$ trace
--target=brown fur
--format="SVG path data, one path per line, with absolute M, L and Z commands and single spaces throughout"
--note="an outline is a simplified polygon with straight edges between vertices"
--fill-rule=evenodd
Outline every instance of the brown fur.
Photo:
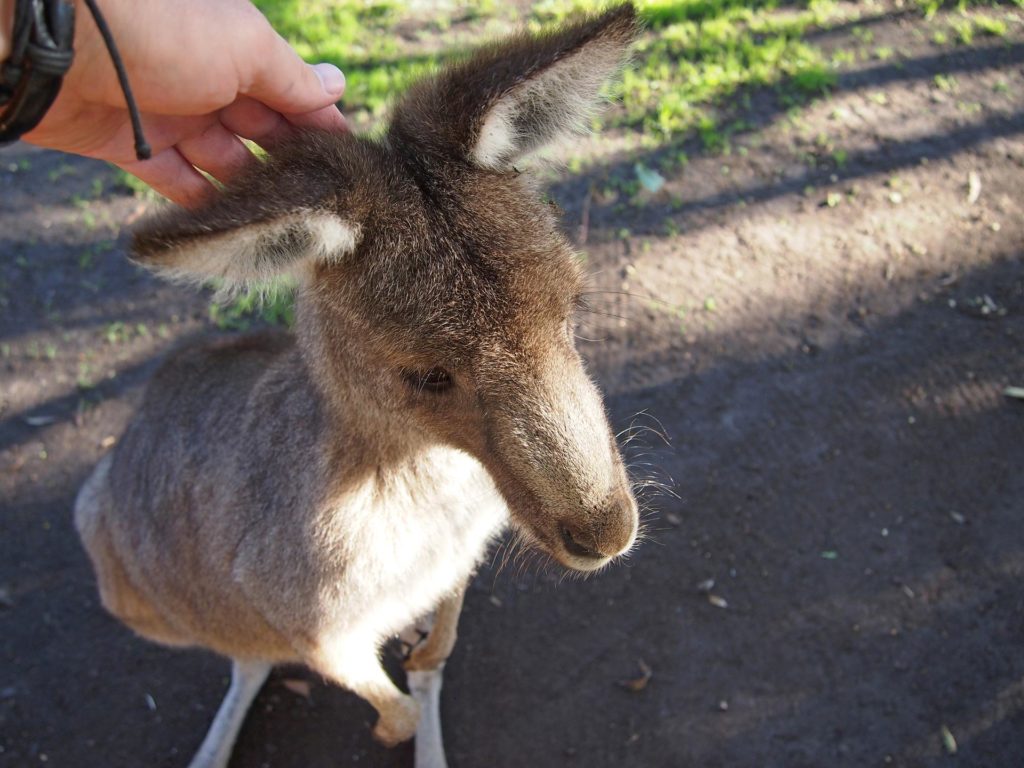
M 138 415 L 78 498 L 76 521 L 97 573 L 105 607 L 141 634 L 163 643 L 200 645 L 236 659 L 302 661 L 370 699 L 383 715 L 379 732 L 391 741 L 409 737 L 408 703 L 376 676 L 362 677 L 382 638 L 459 590 L 506 516 L 530 539 L 569 567 L 590 570 L 629 548 L 636 534 L 636 507 L 597 393 L 572 343 L 571 320 L 582 282 L 578 260 L 529 180 L 512 163 L 565 130 L 564 112 L 597 99 L 596 87 L 619 64 L 636 32 L 635 12 L 627 5 L 540 38 L 518 35 L 414 87 L 398 105 L 383 141 L 311 132 L 275 152 L 200 212 L 171 211 L 138 229 L 132 250 L 139 262 L 180 275 L 220 276 L 235 284 L 287 271 L 300 276 L 295 337 L 267 333 L 184 351 L 167 362 L 153 378 Z M 450 375 L 452 387 L 436 393 L 422 379 L 437 368 Z M 568 83 L 581 66 L 599 71 L 592 83 Z

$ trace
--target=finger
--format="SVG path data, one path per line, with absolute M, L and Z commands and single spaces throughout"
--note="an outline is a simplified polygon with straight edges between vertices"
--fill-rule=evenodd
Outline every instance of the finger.
M 253 68 L 248 82 L 242 82 L 241 93 L 262 102 L 279 113 L 299 114 L 311 112 L 334 103 L 341 98 L 345 87 L 345 77 L 338 68 L 330 64 L 320 64 L 313 66 L 306 64 L 283 38 L 275 32 L 270 32 L 268 41 L 259 48 L 260 55 L 253 57 Z
M 187 161 L 174 147 L 162 151 L 147 161 L 122 163 L 118 164 L 123 170 L 134 175 L 165 197 L 185 207 L 194 207 L 202 203 L 216 191 L 213 185 Z
M 293 127 L 283 116 L 261 103 L 251 98 L 242 97 L 220 111 L 220 122 L 228 131 L 253 141 L 266 149 L 293 134 Z
M 349 127 L 343 115 L 335 106 L 331 105 L 315 111 L 301 114 L 285 114 L 284 117 L 292 126 L 304 128 L 313 128 L 337 131 L 347 131 Z
M 235 134 L 219 122 L 212 125 L 201 133 L 178 142 L 177 149 L 189 164 L 206 172 L 222 183 L 228 183 L 230 179 L 252 161 L 252 154 Z

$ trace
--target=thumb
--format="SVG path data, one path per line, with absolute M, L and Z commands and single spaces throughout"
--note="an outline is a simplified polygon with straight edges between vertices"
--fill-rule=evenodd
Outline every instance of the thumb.
M 333 104 L 341 98 L 345 89 L 345 75 L 332 64 L 323 63 L 313 66 L 305 63 L 284 39 L 275 33 L 273 44 L 261 51 L 257 66 L 247 87 L 243 87 L 242 93 L 263 103 L 275 111 L 285 114 L 297 114 L 311 112 Z

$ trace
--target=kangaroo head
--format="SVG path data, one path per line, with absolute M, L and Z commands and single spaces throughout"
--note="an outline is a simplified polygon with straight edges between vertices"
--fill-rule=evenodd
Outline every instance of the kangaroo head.
M 133 251 L 140 262 L 174 274 L 244 284 L 290 272 L 300 277 L 298 337 L 325 393 L 349 410 L 369 410 L 412 435 L 458 447 L 476 457 L 491 473 L 520 529 L 567 567 L 592 571 L 630 548 L 637 533 L 637 508 L 599 395 L 573 345 L 572 320 L 583 281 L 577 256 L 558 230 L 555 214 L 513 164 L 533 150 L 587 125 L 603 84 L 621 66 L 638 27 L 632 6 L 626 5 L 541 37 L 519 36 L 488 48 L 413 87 L 397 105 L 389 130 L 380 141 L 311 133 L 277 151 L 199 212 L 172 211 L 149 222 L 136 232 Z

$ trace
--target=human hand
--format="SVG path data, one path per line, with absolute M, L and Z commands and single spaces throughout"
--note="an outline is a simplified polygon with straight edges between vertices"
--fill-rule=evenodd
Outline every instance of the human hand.
M 239 137 L 250 139 L 266 149 L 298 127 L 345 130 L 345 120 L 334 105 L 344 92 L 344 75 L 332 64 L 306 65 L 249 0 L 99 0 L 120 52 L 141 114 L 144 132 L 153 152 L 150 160 L 137 161 L 128 111 L 114 69 L 96 25 L 84 4 L 76 0 L 75 58 L 55 102 L 37 127 L 22 137 L 29 143 L 109 161 L 139 178 L 170 199 L 186 206 L 200 203 L 214 188 L 197 168 L 225 183 L 253 158 Z

